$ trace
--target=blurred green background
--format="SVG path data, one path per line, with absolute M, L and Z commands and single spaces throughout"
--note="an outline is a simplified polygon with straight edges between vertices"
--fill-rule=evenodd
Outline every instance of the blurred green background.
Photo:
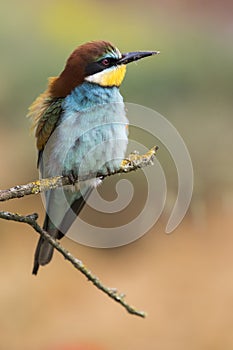
M 233 321 L 231 309 L 233 304 L 232 261 L 230 248 L 232 244 L 233 174 L 232 154 L 233 138 L 233 71 L 232 67 L 233 55 L 232 37 L 233 27 L 233 6 L 231 1 L 135 1 L 78 1 L 70 0 L 46 1 L 10 0 L 1 2 L 0 21 L 0 119 L 1 189 L 38 178 L 34 138 L 29 135 L 30 123 L 26 117 L 28 105 L 46 88 L 47 77 L 59 75 L 68 56 L 75 47 L 86 41 L 102 39 L 112 41 L 121 51 L 150 50 L 161 50 L 161 56 L 129 66 L 121 91 L 126 101 L 150 107 L 165 116 L 180 132 L 190 152 L 194 167 L 195 183 L 193 200 L 188 216 L 172 236 L 164 236 L 164 222 L 167 218 L 165 210 L 164 218 L 142 239 L 129 246 L 112 250 L 96 250 L 79 246 L 68 240 L 64 242 L 105 281 L 127 292 L 128 300 L 148 310 L 150 316 L 145 320 L 138 320 L 128 315 L 92 287 L 59 257 L 55 257 L 53 264 L 35 278 L 30 275 L 33 251 L 37 237 L 27 227 L 0 221 L 1 239 L 0 334 L 0 349 L 66 349 L 65 344 L 78 345 L 80 349 L 223 349 L 233 349 L 232 329 Z M 1 210 L 13 210 L 24 214 L 36 211 L 43 217 L 43 209 L 39 196 L 1 204 Z M 165 167 L 169 186 L 167 195 L 173 198 L 176 190 L 176 173 L 166 152 L 162 149 L 157 157 Z

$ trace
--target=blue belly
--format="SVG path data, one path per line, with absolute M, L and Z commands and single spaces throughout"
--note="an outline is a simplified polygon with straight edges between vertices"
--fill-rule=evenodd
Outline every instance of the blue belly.
M 71 172 L 77 175 L 84 175 L 95 172 L 104 174 L 118 170 L 120 166 L 122 159 L 124 159 L 128 141 L 127 132 L 127 127 L 128 121 L 125 114 L 125 109 L 122 96 L 121 96 L 117 87 L 108 88 L 85 82 L 74 90 L 70 95 L 66 97 L 63 103 L 63 108 L 64 112 L 59 125 L 51 136 L 47 144 L 43 154 L 46 172 L 45 176 L 53 176 Z

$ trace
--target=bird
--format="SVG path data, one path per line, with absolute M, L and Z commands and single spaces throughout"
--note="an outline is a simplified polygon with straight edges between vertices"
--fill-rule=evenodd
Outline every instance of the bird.
M 79 176 L 94 173 L 105 175 L 119 170 L 122 161 L 125 157 L 128 140 L 128 121 L 122 96 L 120 93 L 119 88 L 125 76 L 127 64 L 159 53 L 159 51 L 140 51 L 121 53 L 118 48 L 108 41 L 99 40 L 85 43 L 77 47 L 70 55 L 60 76 L 49 78 L 47 88 L 32 104 L 29 108 L 28 116 L 32 118 L 38 152 L 38 167 L 42 178 L 62 175 L 71 178 L 72 184 L 63 188 L 48 191 L 45 195 L 45 204 L 46 212 L 43 229 L 56 239 L 60 239 L 65 235 L 84 206 L 89 195 L 102 181 L 101 176 L 83 182 L 82 188 L 77 188 L 75 182 Z M 32 274 L 37 275 L 40 266 L 44 266 L 51 261 L 54 249 L 50 243 L 40 236 L 35 252 Z

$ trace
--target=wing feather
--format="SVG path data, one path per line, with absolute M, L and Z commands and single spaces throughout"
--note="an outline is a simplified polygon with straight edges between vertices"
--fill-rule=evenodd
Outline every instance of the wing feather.
M 44 112 L 41 116 L 37 123 L 36 128 L 35 135 L 37 139 L 37 147 L 39 151 L 43 150 L 44 147 L 49 138 L 57 125 L 60 119 L 62 112 L 62 104 L 63 98 L 51 98 L 47 107 Z
M 59 122 L 62 112 L 63 112 L 62 105 L 64 98 L 60 97 L 55 97 L 51 96 L 50 92 L 50 88 L 53 82 L 58 78 L 54 77 L 49 79 L 48 89 L 37 98 L 32 104 L 29 108 L 28 118 L 29 117 L 33 119 L 33 123 L 32 127 L 35 131 L 35 136 L 37 140 L 37 148 L 39 153 L 38 156 L 38 162 L 42 154 L 45 146 L 48 140 L 55 128 Z

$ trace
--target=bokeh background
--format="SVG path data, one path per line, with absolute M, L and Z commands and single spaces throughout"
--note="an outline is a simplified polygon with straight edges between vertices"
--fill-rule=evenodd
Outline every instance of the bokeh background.
M 122 308 L 98 291 L 56 253 L 52 264 L 41 270 L 36 278 L 31 275 L 33 254 L 38 236 L 27 225 L 0 221 L 0 252 L 0 350 L 36 349 L 41 350 L 89 349 L 108 350 L 126 349 L 133 350 L 146 349 L 173 350 L 178 349 L 229 350 L 233 348 L 233 258 L 232 251 L 233 207 L 232 166 L 233 126 L 232 112 L 233 102 L 233 48 L 232 44 L 233 24 L 233 6 L 231 1 L 191 1 L 186 0 L 166 1 L 90 1 L 60 0 L 54 1 L 2 0 L 0 15 L 0 147 L 1 162 L 0 175 L 1 188 L 6 188 L 33 180 L 37 178 L 35 145 L 33 137 L 29 135 L 30 122 L 25 118 L 28 107 L 36 96 L 46 87 L 47 76 L 55 76 L 60 72 L 68 55 L 78 45 L 86 41 L 98 39 L 110 40 L 118 46 L 121 51 L 156 49 L 162 51 L 160 56 L 128 67 L 127 76 L 121 90 L 127 102 L 137 103 L 155 109 L 173 123 L 182 136 L 190 152 L 194 168 L 195 181 L 193 198 L 189 212 L 179 227 L 169 236 L 163 232 L 176 194 L 177 184 L 176 171 L 165 149 L 161 147 L 158 157 L 165 170 L 168 183 L 168 200 L 163 215 L 156 225 L 142 238 L 127 246 L 110 250 L 87 248 L 64 238 L 63 243 L 109 286 L 116 287 L 127 294 L 127 301 L 148 312 L 147 319 L 139 319 L 126 313 Z M 1 204 L 1 210 L 9 210 L 24 214 L 38 212 L 42 221 L 44 211 L 40 196 L 29 197 Z M 138 171 L 135 182 L 138 193 L 144 193 Z

